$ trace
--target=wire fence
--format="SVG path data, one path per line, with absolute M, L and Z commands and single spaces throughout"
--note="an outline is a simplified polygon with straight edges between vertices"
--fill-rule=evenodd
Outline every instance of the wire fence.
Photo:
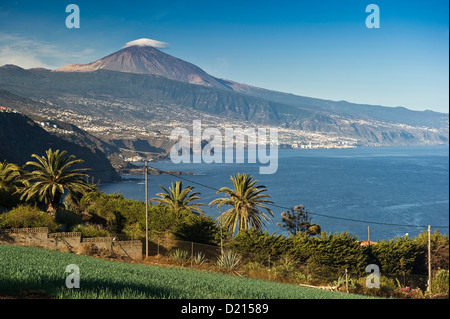
M 311 285 L 324 285 L 331 289 L 351 290 L 359 286 L 364 286 L 369 275 L 365 270 L 366 265 L 361 269 L 355 268 L 358 266 L 341 266 L 319 265 L 306 261 L 299 261 L 289 255 L 267 255 L 254 258 L 256 253 L 244 252 L 224 246 L 224 247 L 174 239 L 166 236 L 154 236 L 149 240 L 148 251 L 148 257 L 166 258 L 166 262 L 179 266 L 204 269 L 225 269 L 241 275 L 293 283 Z M 406 271 L 393 274 L 380 271 L 379 276 L 382 286 L 389 290 L 404 291 L 406 296 L 409 289 L 419 289 L 426 292 L 428 286 L 428 275 L 422 274 L 414 274 Z M 227 265 L 220 264 L 221 256 L 229 252 L 237 261 L 232 268 Z M 432 278 L 441 269 L 436 267 L 432 269 Z M 146 253 L 144 244 L 144 254 Z

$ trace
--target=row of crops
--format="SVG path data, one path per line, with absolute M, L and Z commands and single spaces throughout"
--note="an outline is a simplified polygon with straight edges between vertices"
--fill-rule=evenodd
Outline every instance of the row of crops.
M 253 299 L 298 299 L 365 298 L 363 296 L 334 292 L 299 286 L 195 270 L 110 261 L 86 256 L 34 248 L 5 245 L 0 245 L 0 292 L 12 292 L 24 289 L 45 290 L 49 296 L 60 298 L 117 298 L 138 299 L 142 298 L 173 299 L 206 299 L 210 298 Z M 79 266 L 80 276 L 80 288 L 74 288 L 70 289 L 66 287 L 66 278 L 71 274 L 66 272 L 66 267 L 71 264 Z

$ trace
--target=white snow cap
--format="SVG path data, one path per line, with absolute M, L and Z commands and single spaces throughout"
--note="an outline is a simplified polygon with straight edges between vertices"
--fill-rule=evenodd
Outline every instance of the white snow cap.
M 142 47 L 148 46 L 158 48 L 166 48 L 168 47 L 168 43 L 162 42 L 159 41 L 146 38 L 143 38 L 139 39 L 126 43 L 124 47 L 125 48 L 133 46 L 137 46 Z

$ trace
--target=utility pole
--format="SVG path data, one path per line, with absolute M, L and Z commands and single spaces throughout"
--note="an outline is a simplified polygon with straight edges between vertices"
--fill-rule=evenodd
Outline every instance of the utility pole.
M 145 204 L 146 210 L 146 259 L 148 256 L 148 239 L 149 241 L 148 234 L 148 163 L 149 162 L 145 161 L 145 173 L 144 171 L 145 177 L 145 200 L 146 206 Z
M 431 275 L 432 277 L 431 270 L 431 227 L 432 226 L 428 225 L 428 281 L 427 292 L 430 293 L 431 293 Z

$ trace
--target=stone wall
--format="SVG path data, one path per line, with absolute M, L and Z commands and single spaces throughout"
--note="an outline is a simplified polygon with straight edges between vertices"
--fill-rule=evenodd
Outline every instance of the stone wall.
M 138 259 L 131 256 L 140 256 L 140 258 L 142 258 L 143 246 L 142 242 L 138 240 L 132 240 L 130 241 L 118 241 L 114 242 L 114 247 L 113 245 L 114 252 L 121 255 L 125 255 L 133 259 Z
M 21 228 L 19 229 L 10 229 L 0 230 L 0 244 L 9 244 L 33 247 L 38 247 L 47 249 L 78 253 L 82 251 L 87 246 L 94 247 L 101 250 L 112 251 L 121 256 L 128 257 L 132 259 L 142 259 L 142 254 L 143 246 L 142 242 L 137 240 L 131 241 L 118 241 L 111 237 L 91 238 L 82 238 L 81 233 L 77 232 L 48 233 L 48 228 Z
M 20 229 L 12 229 L 0 230 L 0 243 L 12 244 L 26 246 L 36 247 L 40 247 L 45 248 L 48 243 L 48 228 L 22 228 Z

